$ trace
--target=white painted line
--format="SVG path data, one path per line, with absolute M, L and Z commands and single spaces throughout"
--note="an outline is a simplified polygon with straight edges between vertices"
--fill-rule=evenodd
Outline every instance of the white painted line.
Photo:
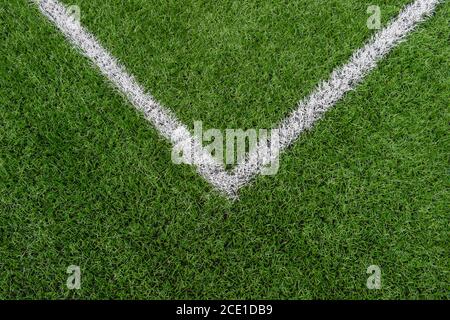
M 183 143 L 191 145 L 195 156 L 198 160 L 197 171 L 209 182 L 218 189 L 227 194 L 229 194 L 226 181 L 228 177 L 224 169 L 222 164 L 218 164 L 214 160 L 208 153 L 204 152 L 199 143 L 190 133 L 186 126 L 181 123 L 172 112 L 162 107 L 150 94 L 146 93 L 142 87 L 110 53 L 84 28 L 76 21 L 70 18 L 70 14 L 62 4 L 56 0 L 41 0 L 38 4 L 41 11 L 50 21 L 54 23 L 69 40 L 76 47 L 98 67 L 102 73 L 133 105 L 137 109 L 144 114 L 145 118 L 151 122 L 163 137 L 170 141 L 173 145 Z
M 328 80 L 319 84 L 316 88 L 308 97 L 297 104 L 298 108 L 279 124 L 280 152 L 274 154 L 279 154 L 296 140 L 301 133 L 311 128 L 315 122 L 321 118 L 323 114 L 336 104 L 346 93 L 354 89 L 364 78 L 369 72 L 376 68 L 378 62 L 382 59 L 410 33 L 414 30 L 417 25 L 431 15 L 442 0 L 417 0 L 403 8 L 399 15 L 389 23 L 387 27 L 378 32 L 361 48 L 357 50 L 346 64 L 334 70 Z M 236 192 L 256 175 L 260 173 L 261 167 L 257 160 L 257 153 L 250 154 L 247 161 L 237 166 L 233 172 L 236 180 L 235 184 Z
M 169 140 L 174 145 L 182 142 L 192 146 L 194 155 L 198 160 L 195 164 L 200 175 L 216 188 L 231 198 L 235 198 L 240 188 L 250 182 L 252 178 L 261 173 L 262 164 L 258 159 L 258 149 L 250 154 L 245 162 L 238 165 L 231 173 L 227 172 L 222 164 L 218 163 L 207 153 L 203 150 L 200 143 L 176 117 L 173 113 L 161 106 L 151 95 L 147 93 L 116 59 L 111 56 L 90 33 L 77 23 L 73 21 L 63 5 L 56 0 L 40 0 L 39 5 L 40 10 L 50 21 L 54 23 L 73 45 L 80 49 L 83 54 L 90 59 L 119 91 L 152 123 L 162 136 Z M 284 120 L 279 125 L 280 152 L 297 140 L 301 133 L 311 128 L 315 122 L 321 118 L 324 113 L 332 107 L 348 92 L 354 89 L 364 78 L 371 71 L 376 68 L 377 62 L 381 60 L 409 34 L 421 22 L 431 15 L 442 0 L 417 0 L 405 7 L 395 19 L 384 29 L 374 35 L 365 46 L 355 52 L 347 63 L 333 71 L 329 79 L 321 84 L 305 99 L 299 102 L 297 108 Z

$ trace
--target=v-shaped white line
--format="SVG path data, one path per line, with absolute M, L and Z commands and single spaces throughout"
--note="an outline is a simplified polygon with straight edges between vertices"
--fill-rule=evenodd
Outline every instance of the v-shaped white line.
M 231 172 L 227 172 L 223 164 L 216 162 L 214 158 L 202 148 L 201 143 L 191 134 L 186 126 L 179 121 L 173 113 L 159 104 L 126 70 L 85 28 L 71 18 L 70 14 L 58 0 L 35 0 L 43 14 L 60 29 L 75 47 L 79 48 L 84 55 L 90 59 L 119 91 L 152 123 L 159 133 L 174 145 L 185 144 L 191 146 L 196 161 L 195 165 L 199 174 L 217 189 L 231 198 L 236 198 L 238 191 L 260 173 L 267 160 L 263 163 L 258 156 L 258 148 L 249 154 L 246 160 L 234 168 Z M 396 46 L 421 22 L 431 15 L 442 0 L 416 0 L 402 9 L 399 15 L 390 22 L 388 26 L 378 32 L 361 48 L 356 50 L 348 62 L 344 65 L 334 70 L 327 81 L 320 83 L 310 95 L 298 103 L 296 109 L 278 125 L 279 139 L 279 147 L 271 156 L 276 156 L 294 142 L 303 131 L 310 129 L 317 120 L 321 118 L 324 113 L 333 106 L 348 92 L 356 87 L 370 71 L 377 67 L 377 62 L 384 57 Z

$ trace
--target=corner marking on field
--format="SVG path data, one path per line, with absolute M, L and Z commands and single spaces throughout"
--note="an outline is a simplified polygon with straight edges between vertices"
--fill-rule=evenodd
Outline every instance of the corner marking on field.
M 222 164 L 215 161 L 213 157 L 204 150 L 201 144 L 177 118 L 171 111 L 161 106 L 137 81 L 99 42 L 95 37 L 76 21 L 70 18 L 69 11 L 57 0 L 34 0 L 43 14 L 65 35 L 67 39 L 98 67 L 101 72 L 132 104 L 136 109 L 143 113 L 145 118 L 152 123 L 161 135 L 173 144 L 185 143 L 191 146 L 196 160 L 195 165 L 198 173 L 215 188 L 232 199 L 236 199 L 239 190 L 261 172 L 263 165 L 259 159 L 257 149 L 248 155 L 246 160 L 237 166 L 229 173 Z M 392 20 L 387 26 L 369 39 L 363 47 L 355 51 L 347 63 L 335 69 L 331 74 L 328 80 L 320 83 L 309 96 L 298 102 L 297 107 L 289 116 L 280 122 L 277 128 L 279 132 L 279 148 L 272 154 L 277 155 L 297 140 L 301 133 L 313 127 L 314 123 L 318 120 L 348 92 L 354 89 L 364 78 L 371 71 L 376 68 L 378 62 L 382 59 L 414 30 L 416 26 L 430 16 L 442 0 L 416 0 L 403 8 L 397 17 Z

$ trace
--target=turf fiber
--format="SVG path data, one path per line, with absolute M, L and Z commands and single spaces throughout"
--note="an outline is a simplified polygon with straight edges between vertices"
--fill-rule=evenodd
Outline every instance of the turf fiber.
M 239 201 L 231 202 L 218 194 L 189 167 L 171 164 L 170 146 L 106 81 L 27 0 L 0 0 L 0 299 L 36 298 L 237 299 L 388 299 L 449 298 L 448 136 L 450 85 L 450 5 L 448 1 L 405 42 L 395 49 L 365 81 L 332 109 L 322 121 L 283 154 L 278 175 L 271 177 L 260 177 L 242 191 Z M 216 1 L 126 1 L 72 0 L 81 7 L 81 20 L 153 95 L 191 127 L 194 120 L 203 120 L 206 126 L 220 128 L 270 127 L 279 121 L 334 68 L 343 63 L 374 32 L 365 26 L 369 1 Z M 382 290 L 366 289 L 366 268 L 378 264 L 382 271 Z M 66 286 L 68 265 L 80 265 L 82 272 L 81 290 L 69 291 Z M 385 23 L 409 1 L 378 1 Z

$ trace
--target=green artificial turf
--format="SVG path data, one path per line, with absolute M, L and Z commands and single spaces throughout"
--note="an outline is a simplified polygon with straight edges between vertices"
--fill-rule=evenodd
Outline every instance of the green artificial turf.
M 127 68 L 163 105 L 170 107 L 185 124 L 192 128 L 195 120 L 203 120 L 205 128 L 272 128 L 291 111 L 299 100 L 311 92 L 320 80 L 326 79 L 334 68 L 344 62 L 374 31 L 367 28 L 367 7 L 373 4 L 371 0 L 323 0 L 272 1 L 250 0 L 221 1 L 218 5 L 215 1 L 135 0 L 124 2 L 120 0 L 64 0 L 66 4 L 78 4 L 81 11 L 81 21 Z M 376 4 L 383 6 L 382 19 L 385 23 L 397 13 L 409 0 L 385 0 Z
M 448 110 L 450 98 L 450 5 L 448 1 L 369 75 L 362 85 L 336 105 L 317 126 L 283 154 L 278 175 L 259 178 L 243 190 L 239 201 L 233 203 L 219 195 L 189 167 L 171 164 L 171 147 L 106 81 L 27 0 L 0 0 L 0 299 L 85 298 L 193 299 L 218 298 L 330 299 L 449 298 L 449 271 Z M 127 1 L 73 0 L 81 7 L 82 21 L 152 94 L 191 127 L 194 120 L 203 120 L 208 128 L 269 127 L 281 120 L 294 106 L 374 32 L 365 28 L 367 1 L 267 1 L 223 2 Z M 382 290 L 366 289 L 366 268 L 378 264 L 382 271 Z M 66 288 L 67 266 L 80 265 L 82 274 L 81 290 L 71 291 Z M 384 23 L 408 1 L 379 1 Z

